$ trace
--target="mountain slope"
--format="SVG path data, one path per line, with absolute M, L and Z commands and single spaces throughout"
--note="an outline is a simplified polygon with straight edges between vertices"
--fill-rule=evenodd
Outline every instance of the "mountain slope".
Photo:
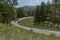
M 20 7 L 25 9 L 28 10 L 35 10 L 36 8 L 36 6 L 23 6 L 25 7 Z

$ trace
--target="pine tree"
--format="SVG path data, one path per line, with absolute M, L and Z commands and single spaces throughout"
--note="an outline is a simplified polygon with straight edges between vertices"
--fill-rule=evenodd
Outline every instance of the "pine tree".
M 53 5 L 55 8 L 55 13 L 54 24 L 54 28 L 56 24 L 55 25 L 56 19 L 56 14 L 57 16 L 56 12 L 57 4 L 59 1 L 60 0 L 53 0 Z M 58 26 L 57 27 L 58 29 Z
M 52 20 L 51 8 L 51 2 L 50 4 L 49 0 L 48 1 L 46 7 L 46 21 L 48 21 L 47 26 L 47 28 L 50 24 L 51 18 Z
M 35 18 L 34 23 L 39 24 L 41 19 L 40 18 L 40 6 L 37 6 L 37 7 L 35 11 Z
M 41 22 L 43 22 L 43 24 L 46 19 L 46 9 L 45 11 L 46 6 L 44 2 L 42 2 L 41 5 L 40 10 L 40 14 Z
M 24 9 L 22 8 L 18 8 L 17 11 L 17 17 L 20 18 L 24 17 Z

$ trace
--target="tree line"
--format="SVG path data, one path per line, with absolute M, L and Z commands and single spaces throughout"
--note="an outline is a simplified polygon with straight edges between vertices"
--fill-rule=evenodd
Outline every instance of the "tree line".
M 42 21 L 44 25 L 45 21 L 48 21 L 48 25 L 46 26 L 49 26 L 50 22 L 54 23 L 50 25 L 53 25 L 54 28 L 56 24 L 58 29 L 58 25 L 60 24 L 60 0 L 52 0 L 52 2 L 51 4 L 48 0 L 47 4 L 43 2 L 42 1 L 41 5 L 37 6 L 35 13 L 35 14 L 34 18 L 35 16 L 34 20 L 35 18 L 34 23 L 39 24 L 40 24 Z
M 29 11 L 23 8 L 17 8 L 17 17 L 19 18 L 31 16 L 34 16 L 34 12 L 36 11 L 32 10 L 29 10 Z

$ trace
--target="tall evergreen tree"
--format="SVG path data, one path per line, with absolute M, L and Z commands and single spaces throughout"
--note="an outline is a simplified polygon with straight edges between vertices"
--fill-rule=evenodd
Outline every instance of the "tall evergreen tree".
M 35 11 L 35 18 L 34 23 L 40 23 L 40 6 L 37 6 L 36 10 Z
M 57 16 L 56 12 L 57 4 L 59 1 L 60 0 L 53 0 L 53 5 L 55 8 L 55 12 L 54 23 L 56 22 L 56 14 Z M 54 24 L 54 28 L 55 26 L 57 24 Z M 58 28 L 58 27 L 57 26 L 57 28 Z
M 50 24 L 51 18 L 52 20 L 51 8 L 52 7 L 50 2 L 49 1 L 49 0 L 48 1 L 46 7 L 46 21 L 48 21 L 47 26 L 47 28 Z
M 44 2 L 43 3 L 42 1 L 41 6 L 37 6 L 35 14 L 35 21 L 34 22 L 38 23 L 43 22 L 43 24 L 46 19 L 46 11 L 45 10 L 46 6 Z
M 42 2 L 41 5 L 40 10 L 40 14 L 41 22 L 46 20 L 46 9 L 45 11 L 46 6 L 44 2 Z
M 24 17 L 24 9 L 22 8 L 18 8 L 17 11 L 17 17 L 20 18 Z

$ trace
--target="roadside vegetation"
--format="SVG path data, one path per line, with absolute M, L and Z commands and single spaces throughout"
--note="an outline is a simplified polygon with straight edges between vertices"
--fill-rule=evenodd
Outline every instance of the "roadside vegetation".
M 18 22 L 19 24 L 25 26 L 33 28 L 37 28 L 50 30 L 59 31 L 60 31 L 60 29 L 57 28 L 56 29 L 57 25 L 56 24 L 54 29 L 52 24 L 55 24 L 53 22 L 45 21 L 45 23 L 41 22 L 40 24 L 35 24 L 34 22 L 34 18 L 28 18 L 23 20 L 22 20 Z M 48 25 L 50 26 L 48 28 L 47 24 Z M 60 24 L 59 27 L 60 28 Z M 49 23 L 50 24 L 48 24 L 48 23 Z

